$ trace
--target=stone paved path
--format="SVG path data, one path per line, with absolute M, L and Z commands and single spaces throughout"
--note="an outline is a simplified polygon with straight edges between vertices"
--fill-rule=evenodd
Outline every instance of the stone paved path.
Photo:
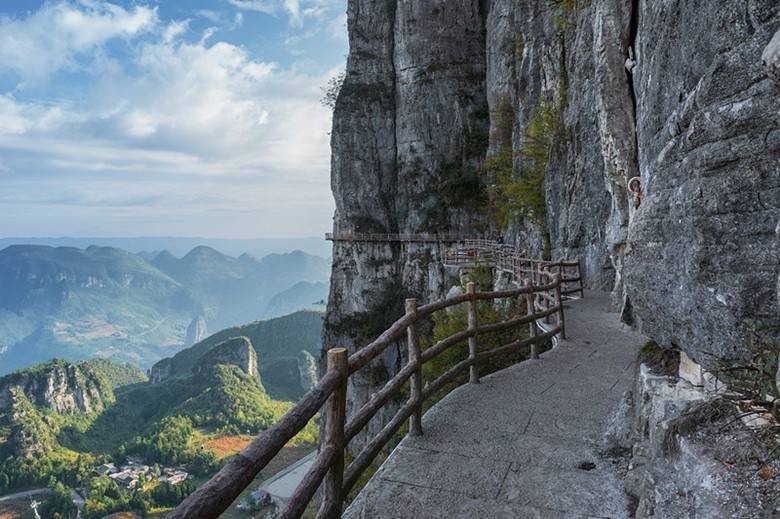
M 628 517 L 622 480 L 616 475 L 613 465 L 597 456 L 597 446 L 606 431 L 608 421 L 633 381 L 633 366 L 639 348 L 648 340 L 620 324 L 616 315 L 607 312 L 608 297 L 602 293 L 590 292 L 585 299 L 566 303 L 567 340 L 537 360 L 525 362 L 483 378 L 480 385 L 465 385 L 452 392 L 423 417 L 424 437 L 404 439 L 343 515 L 348 518 L 523 518 Z M 578 468 L 582 463 L 595 463 L 591 471 Z

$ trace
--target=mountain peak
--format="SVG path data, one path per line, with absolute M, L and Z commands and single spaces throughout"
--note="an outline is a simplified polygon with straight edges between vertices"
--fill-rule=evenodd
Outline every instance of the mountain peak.
M 204 245 L 196 246 L 181 259 L 185 260 L 189 260 L 197 258 L 226 258 L 228 257 L 215 249 Z

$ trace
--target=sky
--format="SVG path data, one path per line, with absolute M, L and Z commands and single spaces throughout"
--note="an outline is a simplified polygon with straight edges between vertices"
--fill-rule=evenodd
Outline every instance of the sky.
M 1 0 L 0 5 L 0 236 L 193 236 L 233 238 L 317 236 L 331 228 L 334 205 L 329 180 L 331 112 L 320 103 L 323 86 L 343 69 L 347 50 L 345 0 Z

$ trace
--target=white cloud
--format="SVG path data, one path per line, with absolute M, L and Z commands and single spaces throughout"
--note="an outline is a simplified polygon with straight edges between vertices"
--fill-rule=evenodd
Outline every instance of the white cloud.
M 47 3 L 26 18 L 0 17 L 0 67 L 13 70 L 24 80 L 40 80 L 61 69 L 75 66 L 77 56 L 94 52 L 96 48 L 115 38 L 129 39 L 152 28 L 157 22 L 157 9 L 139 6 L 128 9 L 104 1 L 81 1 L 78 5 L 66 0 L 54 3 Z
M 184 20 L 182 21 L 174 21 L 167 25 L 163 32 L 163 41 L 167 42 L 171 42 L 183 34 L 188 30 L 189 26 L 189 20 Z
M 348 41 L 347 20 L 347 13 L 342 13 L 331 20 L 327 26 L 327 31 L 330 36 L 335 39 L 344 41 Z
M 316 75 L 280 68 L 277 63 L 253 60 L 242 47 L 219 41 L 210 44 L 214 31 L 208 30 L 200 41 L 190 42 L 182 38 L 187 26 L 186 21 L 159 27 L 159 38 L 138 44 L 134 53 L 134 75 L 110 70 L 105 73 L 85 104 L 73 107 L 20 102 L 10 95 L 0 96 L 0 136 L 0 147 L 35 152 L 52 166 L 63 169 L 126 171 L 131 170 L 210 175 L 285 175 L 308 180 L 325 175 L 328 169 L 330 112 L 319 105 L 320 87 L 327 82 L 327 74 Z
M 327 226 L 332 210 L 328 179 L 330 112 L 318 103 L 330 72 L 312 73 L 318 68 L 282 64 L 254 58 L 245 47 L 219 40 L 221 32 L 205 31 L 200 39 L 190 31 L 190 20 L 160 22 L 155 11 L 138 6 L 123 13 L 146 9 L 154 15 L 151 29 L 138 29 L 137 37 L 128 39 L 121 60 L 111 53 L 113 46 L 102 46 L 108 40 L 92 37 L 82 52 L 74 45 L 64 54 L 46 59 L 67 68 L 87 60 L 90 68 L 79 96 L 36 97 L 28 91 L 0 94 L 0 155 L 5 169 L 1 207 L 34 188 L 42 193 L 38 205 L 70 204 L 69 215 L 57 220 L 58 225 L 75 227 L 79 221 L 105 217 L 105 226 L 121 217 L 143 226 L 142 219 L 172 222 L 165 232 L 176 233 L 195 221 L 213 226 L 203 234 L 306 234 L 313 223 Z M 41 17 L 40 11 L 62 8 L 81 11 L 82 16 L 93 16 L 97 9 L 121 14 L 104 2 L 70 3 L 48 4 L 25 20 Z M 162 192 L 165 203 L 155 204 L 146 217 L 123 209 L 123 196 L 139 206 Z M 13 217 L 0 222 L 0 233 L 22 224 L 22 206 L 16 204 Z M 74 209 L 82 200 L 84 206 L 116 206 L 116 210 L 100 216 L 85 209 Z M 303 9 L 316 1 L 286 6 L 291 17 L 297 5 L 301 17 L 314 16 Z M 22 69 L 0 58 L 0 72 Z M 232 15 L 214 23 L 227 32 Z M 38 78 L 44 83 L 54 67 Z M 127 22 L 124 34 L 137 26 Z M 67 202 L 56 197 L 67 192 Z
M 60 106 L 49 106 L 33 103 L 23 103 L 18 101 L 10 94 L 0 95 L 0 135 L 17 135 L 35 131 L 45 131 L 57 128 L 67 120 L 68 116 L 65 108 Z
M 319 19 L 328 13 L 330 9 L 337 5 L 342 5 L 344 1 L 336 0 L 228 0 L 230 4 L 239 9 L 247 11 L 254 11 L 274 15 L 281 13 L 285 13 L 288 17 L 290 25 L 299 28 L 303 26 L 306 19 Z
M 229 0 L 230 4 L 240 9 L 261 12 L 269 14 L 273 14 L 277 11 L 276 2 L 269 0 Z

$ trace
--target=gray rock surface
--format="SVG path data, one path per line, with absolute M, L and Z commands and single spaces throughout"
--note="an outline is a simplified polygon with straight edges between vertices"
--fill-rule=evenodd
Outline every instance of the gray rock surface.
M 148 374 L 151 384 L 158 384 L 169 378 L 171 374 L 172 364 L 171 358 L 165 358 L 154 364 L 150 369 Z
M 348 18 L 351 45 L 346 77 L 335 109 L 332 138 L 332 183 L 336 204 L 334 231 L 389 232 L 471 232 L 478 222 L 478 170 L 487 138 L 488 125 L 485 94 L 485 64 L 484 13 L 478 0 L 452 0 L 432 2 L 349 1 Z M 442 247 L 422 244 L 382 244 L 339 242 L 334 244 L 330 294 L 323 341 L 325 347 L 345 346 L 352 352 L 368 343 L 403 313 L 403 298 L 416 296 L 425 301 L 439 298 L 451 284 L 439 261 Z M 361 404 L 399 367 L 406 353 L 401 344 L 394 346 L 368 368 L 350 380 L 348 409 Z M 368 426 L 369 433 L 382 427 L 383 414 Z M 385 412 L 393 412 L 393 404 Z
M 217 365 L 235 365 L 250 376 L 257 377 L 258 373 L 257 355 L 249 338 L 245 337 L 234 337 L 219 344 L 204 354 L 197 362 L 193 368 L 193 373 L 202 373 L 210 370 Z
M 706 367 L 715 356 L 732 356 L 742 351 L 744 320 L 779 323 L 780 245 L 774 233 L 780 219 L 780 90 L 776 82 L 780 5 L 774 0 L 742 2 L 689 0 L 591 0 L 570 9 L 568 2 L 492 0 L 401 0 L 397 1 L 349 0 L 348 7 L 350 46 L 346 80 L 335 108 L 332 139 L 332 182 L 336 205 L 334 230 L 405 232 L 446 231 L 503 233 L 508 243 L 524 243 L 534 255 L 543 255 L 548 243 L 553 257 L 581 258 L 587 286 L 612 292 L 612 306 L 630 323 L 664 346 L 675 346 Z M 402 298 L 414 296 L 426 301 L 444 297 L 452 284 L 438 262 L 439 246 L 336 242 L 324 345 L 361 348 L 403 313 Z M 498 152 L 502 141 L 511 143 L 515 173 L 523 170 L 529 124 L 542 103 L 559 107 L 562 129 L 550 147 L 544 184 L 547 211 L 546 226 L 517 216 L 500 230 L 485 211 L 484 187 L 493 180 L 480 173 L 481 160 Z M 349 409 L 363 403 L 402 364 L 406 350 L 400 342 L 349 383 Z M 626 185 L 633 176 L 641 176 L 644 197 L 637 209 Z M 367 432 L 376 432 L 387 415 L 371 422 Z M 636 62 L 629 72 L 625 66 L 631 47 Z M 508 101 L 509 113 L 498 109 Z
M 205 319 L 201 314 L 193 319 L 187 328 L 185 339 L 185 347 L 189 347 L 199 342 L 208 336 L 207 325 Z
M 764 50 L 762 54 L 762 59 L 767 75 L 777 83 L 780 83 L 780 30 L 778 30 Z
M 762 63 L 762 53 L 780 25 L 780 4 L 772 0 L 750 2 L 714 2 L 711 14 L 699 2 L 641 3 L 634 84 L 637 95 L 637 135 L 645 196 L 631 223 L 624 275 L 630 300 L 644 332 L 662 344 L 678 346 L 699 364 L 712 365 L 712 356 L 737 356 L 743 345 L 743 323 L 748 320 L 777 325 L 780 314 L 776 290 L 780 252 L 773 232 L 780 216 L 780 101 Z
M 60 413 L 89 413 L 102 411 L 107 405 L 114 402 L 115 398 L 112 388 L 103 375 L 87 365 L 56 360 L 37 366 L 33 369 L 22 371 L 8 375 L 0 379 L 0 410 L 9 409 L 12 403 L 11 388 L 20 388 L 32 404 Z
M 298 371 L 300 376 L 300 384 L 303 391 L 308 391 L 318 383 L 318 374 L 317 363 L 314 357 L 306 350 L 300 352 L 297 358 Z

